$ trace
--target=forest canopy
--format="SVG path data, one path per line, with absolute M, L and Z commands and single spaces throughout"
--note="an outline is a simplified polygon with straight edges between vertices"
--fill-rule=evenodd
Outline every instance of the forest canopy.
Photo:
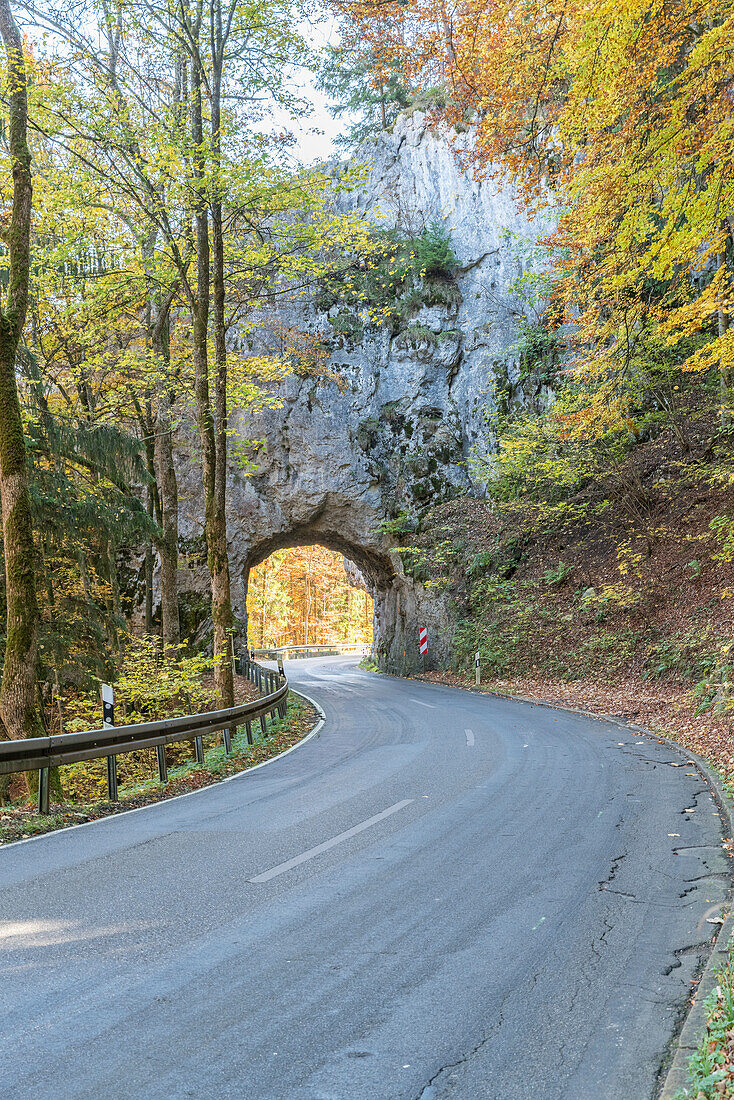
M 114 676 L 131 631 L 158 634 L 173 654 L 210 616 L 210 633 L 196 642 L 213 647 L 216 689 L 223 705 L 233 704 L 231 640 L 245 625 L 234 616 L 226 536 L 226 471 L 230 456 L 247 469 L 248 441 L 231 448 L 229 418 L 232 407 L 256 412 L 277 402 L 277 383 L 300 364 L 306 332 L 286 346 L 264 346 L 257 333 L 272 317 L 272 302 L 297 304 L 307 288 L 350 267 L 372 247 L 372 221 L 363 213 L 338 212 L 334 196 L 355 183 L 300 164 L 289 155 L 292 134 L 274 116 L 296 126 L 305 109 L 297 74 L 314 62 L 290 3 L 209 2 L 192 5 L 84 1 L 70 5 L 2 4 L 0 11 L 7 61 L 3 85 L 4 121 L 0 143 L 3 315 L 0 337 L 0 486 L 3 500 L 4 578 L 0 586 L 0 647 L 3 664 L 0 735 L 19 737 L 41 732 L 56 721 L 58 699 Z M 179 531 L 178 469 L 191 455 L 201 468 L 203 509 L 200 546 L 184 546 Z M 211 596 L 202 612 L 180 604 L 177 576 L 194 559 L 208 572 Z

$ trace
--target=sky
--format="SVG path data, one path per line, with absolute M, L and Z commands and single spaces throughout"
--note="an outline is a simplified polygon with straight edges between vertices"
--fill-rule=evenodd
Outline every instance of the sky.
M 297 140 L 292 152 L 297 160 L 305 165 L 337 157 L 344 158 L 344 152 L 335 148 L 333 143 L 336 136 L 348 128 L 350 120 L 348 114 L 335 119 L 329 114 L 327 98 L 316 88 L 311 74 L 303 70 L 297 82 L 298 91 L 314 106 L 311 115 L 296 126 L 291 120 L 283 120 L 284 125 L 293 130 Z M 320 49 L 339 42 L 335 19 L 328 17 L 316 21 L 303 21 L 299 30 L 314 49 Z
M 314 105 L 312 116 L 303 120 L 302 128 L 297 132 L 297 140 L 294 152 L 300 162 L 307 164 L 332 158 L 336 156 L 344 157 L 343 151 L 336 149 L 333 144 L 334 138 L 347 127 L 348 119 L 344 116 L 335 120 L 328 112 L 327 101 L 322 93 L 311 84 L 304 82 L 304 93 Z

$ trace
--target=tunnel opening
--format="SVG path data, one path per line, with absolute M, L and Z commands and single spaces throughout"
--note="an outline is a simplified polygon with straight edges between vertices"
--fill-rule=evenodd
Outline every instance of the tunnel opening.
M 357 564 L 342 552 L 317 543 L 276 549 L 249 568 L 246 595 L 248 644 L 257 647 L 344 644 L 363 644 L 372 646 L 374 633 L 374 604 L 369 581 Z
M 249 520 L 256 533 L 243 543 L 237 567 L 236 614 L 244 645 L 266 648 L 270 645 L 325 644 L 348 641 L 329 632 L 335 628 L 351 630 L 351 640 L 371 647 L 372 660 L 384 671 L 405 675 L 447 659 L 450 637 L 444 602 L 405 573 L 400 555 L 391 550 L 390 536 L 382 531 L 376 517 L 371 517 L 369 525 L 350 501 L 324 497 L 317 508 L 300 509 L 303 514 L 285 523 L 285 517 L 259 509 Z M 280 551 L 306 550 L 307 556 L 311 547 L 314 553 L 327 552 L 332 577 L 340 580 L 343 615 L 348 597 L 343 574 L 349 583 L 350 617 L 338 622 L 339 600 L 331 600 L 331 615 L 324 615 L 317 631 L 312 612 L 309 616 L 308 643 L 305 639 L 305 617 L 301 611 L 301 626 L 274 607 L 279 588 L 270 586 L 272 564 L 264 580 L 260 567 Z M 429 650 L 427 656 L 419 653 L 419 629 L 423 626 L 429 630 Z M 263 609 L 263 582 L 265 586 L 265 605 Z

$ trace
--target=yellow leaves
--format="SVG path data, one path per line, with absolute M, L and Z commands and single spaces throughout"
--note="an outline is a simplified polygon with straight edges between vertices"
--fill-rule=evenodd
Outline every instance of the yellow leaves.
M 621 542 L 617 548 L 616 554 L 619 572 L 623 577 L 632 574 L 637 577 L 641 577 L 641 571 L 640 567 L 645 555 L 643 551 L 636 550 L 633 545 L 631 538 Z
M 381 19 L 409 53 L 406 68 L 421 84 L 441 83 L 452 88 L 453 104 L 443 111 L 449 123 L 475 111 L 476 134 L 467 158 L 480 177 L 496 172 L 496 164 L 516 180 L 527 203 L 557 205 L 562 211 L 555 243 L 571 253 L 566 278 L 567 303 L 585 341 L 610 362 L 625 353 L 625 341 L 651 310 L 662 309 L 669 346 L 702 331 L 713 337 L 709 351 L 699 348 L 684 364 L 688 372 L 732 363 L 731 337 L 716 337 L 716 313 L 730 314 L 734 294 L 711 281 L 734 218 L 734 120 L 730 98 L 733 69 L 734 11 L 728 0 L 717 0 L 707 8 L 705 21 L 695 0 L 632 0 L 621 6 L 614 0 L 527 0 L 519 10 L 512 0 L 470 0 L 449 15 L 432 0 L 413 0 L 405 7 L 396 1 L 381 8 Z M 348 5 L 361 34 L 378 38 L 365 3 Z

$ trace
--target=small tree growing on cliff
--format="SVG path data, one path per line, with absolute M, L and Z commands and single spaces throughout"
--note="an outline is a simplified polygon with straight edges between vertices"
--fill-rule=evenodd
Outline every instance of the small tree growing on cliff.
M 355 148 L 368 139 L 373 138 L 393 125 L 400 111 L 410 106 L 411 96 L 396 62 L 392 57 L 382 56 L 379 50 L 362 48 L 346 34 L 340 45 L 330 45 L 325 50 L 318 73 L 320 87 L 332 101 L 328 108 L 331 115 L 336 118 L 346 115 L 350 120 L 347 132 L 336 137 L 336 144 L 347 149 Z

